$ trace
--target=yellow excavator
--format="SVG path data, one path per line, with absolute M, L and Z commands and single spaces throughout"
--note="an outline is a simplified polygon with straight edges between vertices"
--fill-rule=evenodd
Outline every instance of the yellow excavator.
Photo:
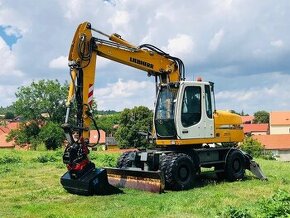
M 243 179 L 246 169 L 251 170 L 259 179 L 266 179 L 257 163 L 249 155 L 238 148 L 238 143 L 243 141 L 244 137 L 241 116 L 224 111 L 220 111 L 215 109 L 214 82 L 205 82 L 200 79 L 196 81 L 185 81 L 185 71 L 183 62 L 178 58 L 170 55 L 150 44 L 135 46 L 123 39 L 117 34 L 108 35 L 93 28 L 89 22 L 84 22 L 78 26 L 72 42 L 68 58 L 69 62 L 71 82 L 67 102 L 67 113 L 63 127 L 68 143 L 63 155 L 63 161 L 67 166 L 68 171 L 61 177 L 61 183 L 68 192 L 84 195 L 101 194 L 108 194 L 116 187 L 126 187 L 155 192 L 163 192 L 165 188 L 173 190 L 183 190 L 192 188 L 197 178 L 201 173 L 201 167 L 213 168 L 217 176 L 232 181 Z M 97 55 L 144 71 L 150 76 L 154 76 L 156 84 L 156 98 L 153 122 L 153 130 L 150 136 L 155 145 L 155 149 L 133 151 L 123 153 L 118 160 L 117 168 L 96 168 L 89 158 L 89 130 L 92 121 L 98 129 L 92 113 L 93 96 Z M 101 39 L 92 36 L 93 31 L 110 39 L 108 40 Z M 71 116 L 71 111 L 75 111 L 77 116 Z

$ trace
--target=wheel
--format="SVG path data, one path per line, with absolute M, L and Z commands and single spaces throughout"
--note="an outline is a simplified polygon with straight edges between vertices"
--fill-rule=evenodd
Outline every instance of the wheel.
M 117 165 L 116 167 L 119 168 L 125 168 L 132 167 L 132 160 L 130 160 L 130 154 L 133 152 L 128 151 L 130 152 L 125 152 L 118 158 Z
M 184 190 L 189 189 L 193 187 L 195 178 L 196 170 L 193 161 L 189 155 L 182 153 L 171 153 L 173 154 L 163 155 L 160 158 L 160 169 L 163 173 L 164 171 L 165 183 L 165 189 L 180 190 Z
M 240 151 L 236 150 L 230 152 L 228 156 L 226 161 L 225 172 L 225 176 L 227 180 L 232 181 L 233 181 L 245 178 L 244 177 L 245 171 L 245 160 L 244 156 Z

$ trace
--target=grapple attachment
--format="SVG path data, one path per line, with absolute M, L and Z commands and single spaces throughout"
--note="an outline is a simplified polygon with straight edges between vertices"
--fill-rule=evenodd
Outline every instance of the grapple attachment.
M 118 188 L 128 188 L 142 190 L 156 193 L 160 193 L 164 192 L 165 182 L 163 174 L 159 171 L 147 171 L 139 170 L 135 168 L 134 169 L 130 168 L 125 169 L 121 168 L 105 168 L 107 172 L 108 180 L 110 184 Z

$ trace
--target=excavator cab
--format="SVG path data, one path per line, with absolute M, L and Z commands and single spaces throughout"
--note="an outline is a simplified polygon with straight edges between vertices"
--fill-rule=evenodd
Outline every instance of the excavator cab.
M 164 85 L 160 87 L 155 110 L 155 115 L 154 120 L 157 139 L 177 139 L 212 138 L 214 137 L 214 116 L 213 118 L 214 110 L 214 98 L 213 83 L 209 82 L 195 81 L 179 81 L 181 82 Z

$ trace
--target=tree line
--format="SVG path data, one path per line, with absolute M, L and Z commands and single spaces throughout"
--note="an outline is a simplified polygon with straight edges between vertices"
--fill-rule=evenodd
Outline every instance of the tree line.
M 66 113 L 66 103 L 68 88 L 68 84 L 62 84 L 57 80 L 41 80 L 37 82 L 33 82 L 29 85 L 20 87 L 15 94 L 17 100 L 10 106 L 5 108 L 1 107 L 0 112 L 5 112 L 5 119 L 12 119 L 17 115 L 21 116 L 22 121 L 19 128 L 10 132 L 6 141 L 12 141 L 21 146 L 28 145 L 33 149 L 55 149 L 61 147 L 65 139 L 64 132 L 61 127 Z M 114 135 L 118 141 L 118 145 L 122 148 L 133 147 L 148 147 L 147 141 L 137 134 L 140 131 L 147 131 L 153 116 L 152 111 L 143 106 L 139 106 L 132 109 L 125 109 L 121 112 L 117 112 L 112 110 L 106 111 L 101 111 L 95 116 L 99 128 L 104 130 L 109 135 Z M 76 112 L 73 104 L 72 113 Z M 97 108 L 96 103 L 94 105 L 94 112 Z M 75 116 L 72 116 L 72 123 Z M 95 128 L 92 124 L 91 129 Z
M 5 119 L 12 119 L 17 115 L 21 116 L 23 120 L 19 129 L 10 132 L 7 139 L 9 141 L 14 140 L 17 145 L 30 145 L 33 149 L 37 149 L 41 147 L 48 149 L 55 149 L 62 146 L 65 138 L 61 125 L 64 121 L 66 110 L 66 104 L 68 85 L 67 83 L 63 84 L 56 80 L 41 80 L 37 82 L 33 82 L 29 85 L 20 87 L 15 94 L 16 100 L 11 106 L 4 108 L 0 106 L 0 112 L 5 114 Z M 125 109 L 121 112 L 117 112 L 112 110 L 106 111 L 101 111 L 95 115 L 99 129 L 103 129 L 109 136 L 114 136 L 116 139 L 120 148 L 127 148 L 132 147 L 145 148 L 149 146 L 148 139 L 147 141 L 144 133 L 152 131 L 152 124 L 153 112 L 143 105 L 132 109 Z M 269 123 L 269 113 L 265 111 L 259 111 L 254 114 L 254 123 Z M 95 103 L 93 111 L 97 111 L 97 106 Z M 245 115 L 243 111 L 239 113 L 232 111 L 234 113 Z M 95 128 L 92 124 L 91 129 Z M 72 112 L 75 111 L 73 106 Z

